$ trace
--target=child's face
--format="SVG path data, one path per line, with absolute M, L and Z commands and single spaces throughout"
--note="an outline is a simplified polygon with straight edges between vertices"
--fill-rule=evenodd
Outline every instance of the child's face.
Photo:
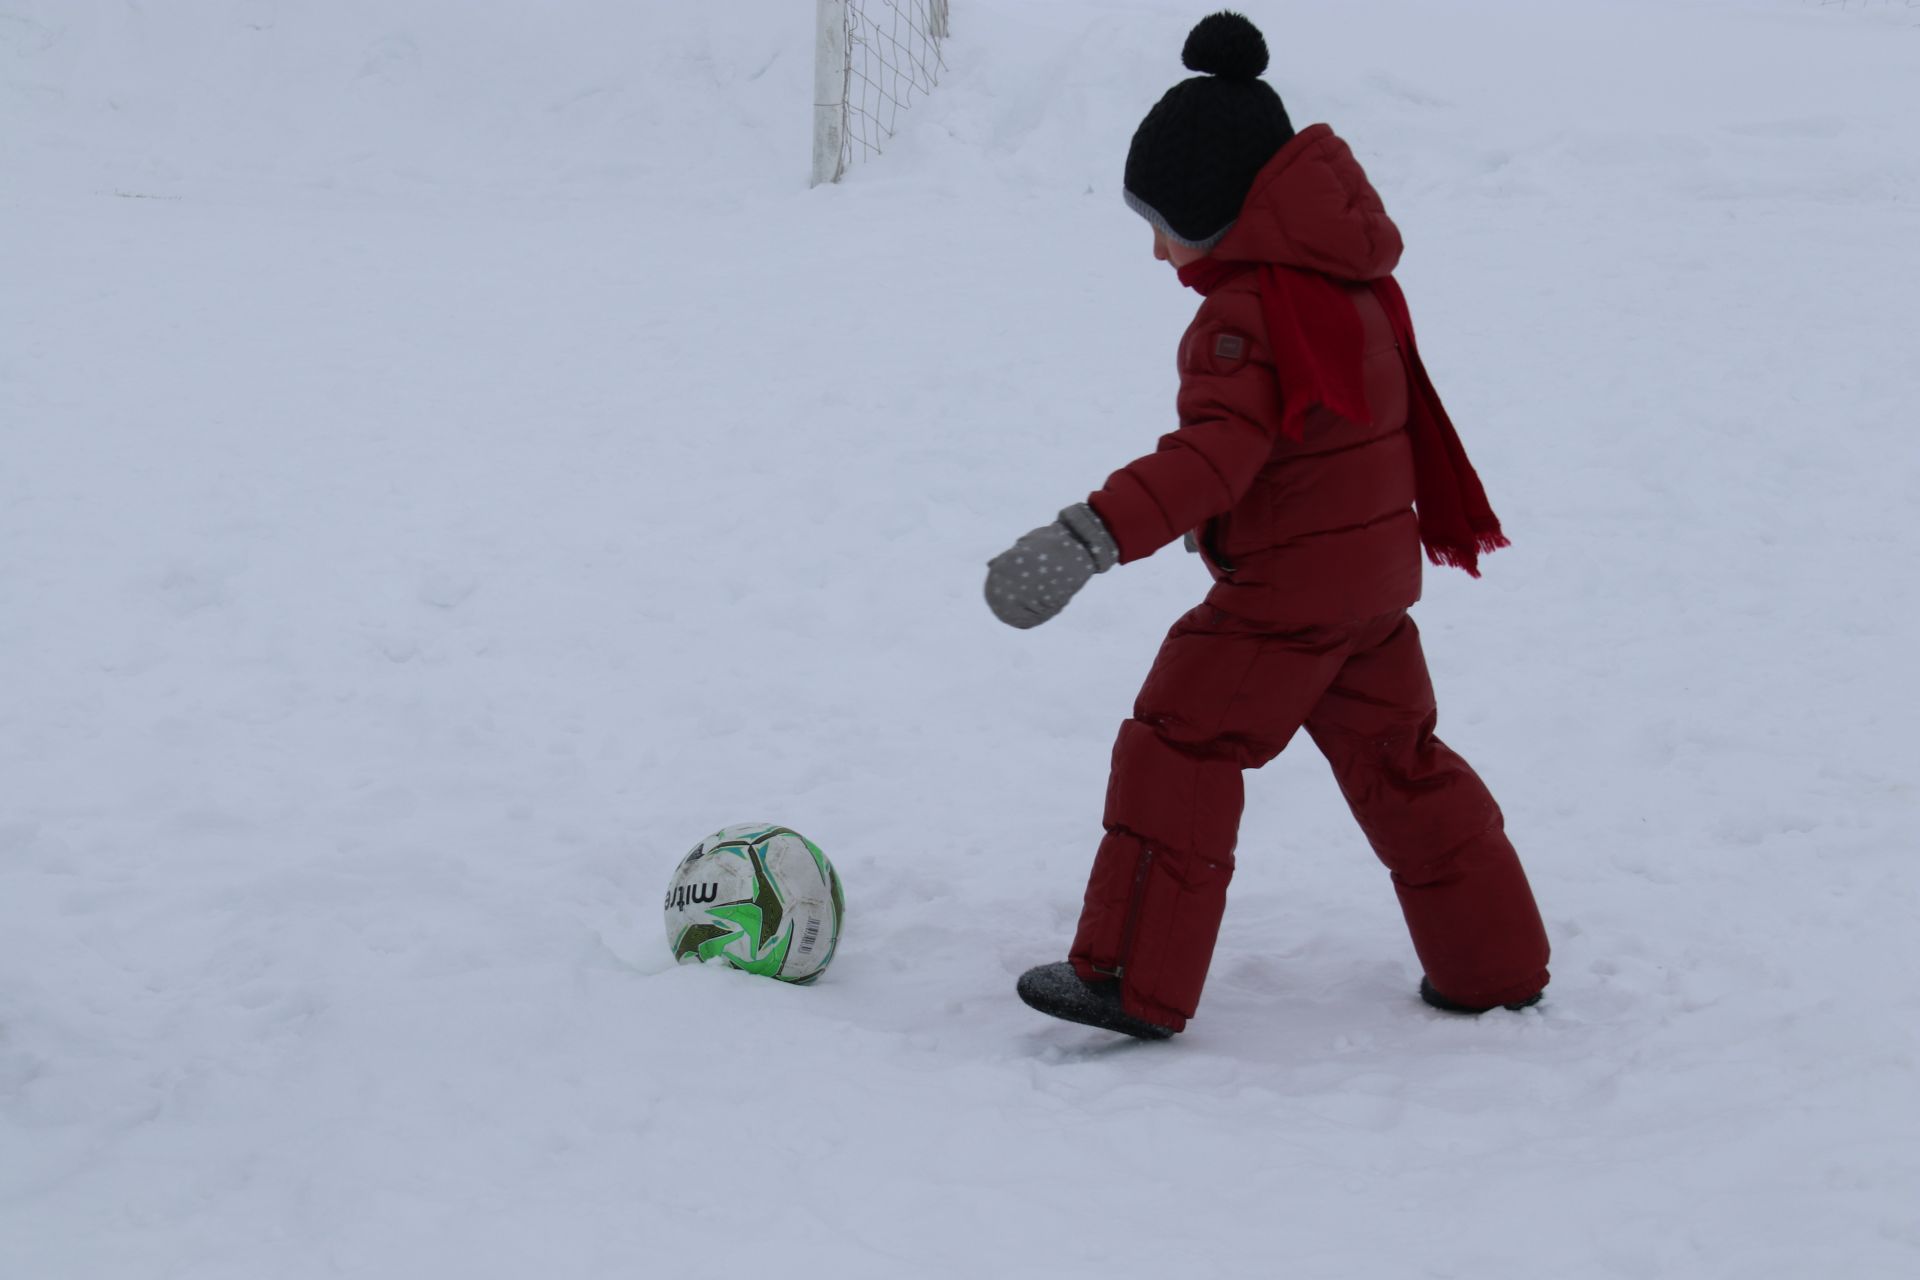
M 1159 228 L 1154 227 L 1154 256 L 1156 260 L 1168 262 L 1177 270 L 1206 256 L 1206 251 L 1188 247 L 1169 240 Z

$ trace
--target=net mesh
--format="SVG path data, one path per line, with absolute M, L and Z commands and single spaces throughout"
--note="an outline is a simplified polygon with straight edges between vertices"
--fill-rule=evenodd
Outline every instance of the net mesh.
M 930 92 L 944 68 L 940 50 L 948 32 L 948 0 L 851 0 L 847 6 L 848 68 L 840 171 L 856 161 L 877 155 L 886 141 L 896 134 L 900 114 L 918 96 Z

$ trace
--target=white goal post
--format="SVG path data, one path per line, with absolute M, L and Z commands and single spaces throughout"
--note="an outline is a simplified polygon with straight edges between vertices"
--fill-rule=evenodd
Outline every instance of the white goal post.
M 812 184 L 836 182 L 854 160 L 876 155 L 897 130 L 899 113 L 919 94 L 929 93 L 944 68 L 940 49 L 948 34 L 948 0 L 817 0 L 815 97 Z

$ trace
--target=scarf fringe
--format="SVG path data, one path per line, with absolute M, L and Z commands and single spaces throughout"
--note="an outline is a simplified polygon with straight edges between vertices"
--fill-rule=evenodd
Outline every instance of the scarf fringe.
M 1475 579 L 1481 578 L 1478 562 L 1480 556 L 1510 546 L 1512 542 L 1502 533 L 1497 529 L 1477 535 L 1471 544 L 1465 546 L 1437 544 L 1423 540 L 1427 556 L 1432 563 L 1438 566 L 1459 568 Z

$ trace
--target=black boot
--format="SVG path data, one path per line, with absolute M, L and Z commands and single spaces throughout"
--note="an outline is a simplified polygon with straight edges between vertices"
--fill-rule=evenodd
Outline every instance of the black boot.
M 1420 985 L 1420 996 L 1424 1002 L 1433 1007 L 1447 1012 L 1476 1015 L 1487 1012 L 1496 1006 L 1472 1006 L 1455 1001 L 1437 991 L 1424 975 Z M 1530 997 L 1500 1006 L 1511 1011 L 1518 1011 L 1538 1003 L 1542 998 L 1544 992 L 1537 992 Z
M 1022 1000 L 1032 1008 L 1056 1018 L 1118 1032 L 1146 1040 L 1166 1039 L 1175 1034 L 1173 1029 L 1132 1016 L 1123 1010 L 1119 981 L 1085 982 L 1069 962 L 1057 962 L 1028 969 L 1018 980 L 1017 991 Z

